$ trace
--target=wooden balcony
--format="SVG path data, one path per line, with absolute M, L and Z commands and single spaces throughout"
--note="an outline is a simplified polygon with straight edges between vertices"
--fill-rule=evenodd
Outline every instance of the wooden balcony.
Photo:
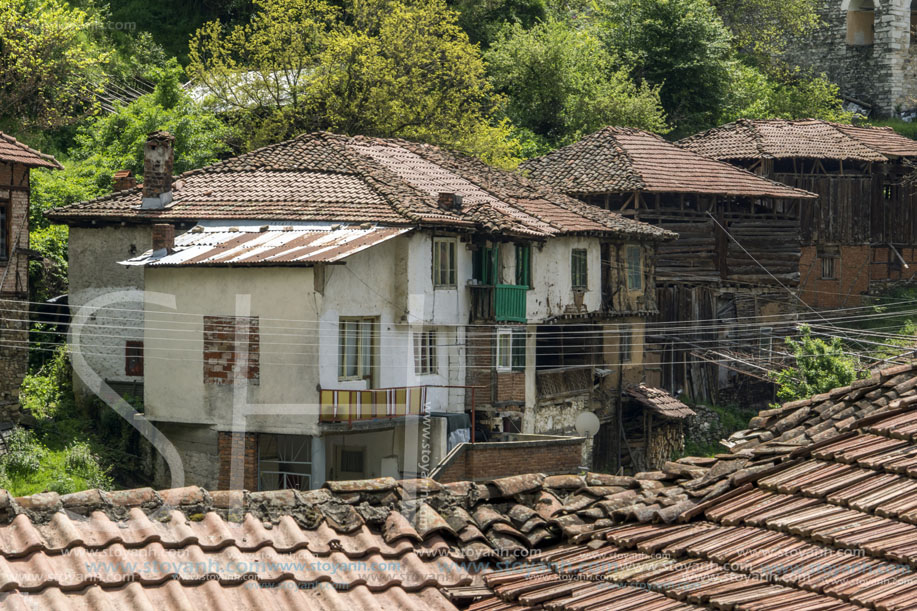
M 471 321 L 498 322 L 526 322 L 526 302 L 528 287 L 519 285 L 468 285 L 471 292 Z

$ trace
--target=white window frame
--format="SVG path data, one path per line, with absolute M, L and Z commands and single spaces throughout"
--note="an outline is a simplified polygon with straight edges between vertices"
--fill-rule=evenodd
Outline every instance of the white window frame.
M 640 291 L 644 290 L 644 265 L 642 247 L 635 245 L 628 245 L 625 249 L 625 280 L 628 291 Z M 634 272 L 639 282 L 639 286 L 632 286 L 631 279 Z M 631 266 L 632 260 L 632 253 L 636 252 L 636 256 L 637 268 L 635 269 Z
M 629 325 L 621 327 L 619 338 L 619 356 L 621 364 L 629 364 L 633 362 L 633 350 L 634 346 L 633 335 L 633 328 Z
M 426 375 L 438 375 L 437 333 L 435 329 L 424 329 L 413 333 L 414 365 L 414 373 L 419 376 Z
M 512 372 L 513 338 L 513 328 L 506 327 L 497 329 L 495 341 L 496 359 L 495 358 L 497 372 Z
M 455 238 L 439 237 L 433 238 L 432 271 L 433 285 L 435 289 L 454 289 L 457 285 L 457 246 Z M 445 262 L 446 266 L 443 266 L 441 246 L 446 246 L 447 258 L 452 260 Z
M 338 381 L 372 380 L 375 363 L 375 326 L 378 320 L 373 317 L 339 317 L 338 374 Z M 347 369 L 347 350 L 349 346 L 345 340 L 346 328 L 347 324 L 356 324 L 356 337 L 354 346 L 356 350 L 356 374 L 350 374 Z M 369 338 L 363 337 L 368 324 Z

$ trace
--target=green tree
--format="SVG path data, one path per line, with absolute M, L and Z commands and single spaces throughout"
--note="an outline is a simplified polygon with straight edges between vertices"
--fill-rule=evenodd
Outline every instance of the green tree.
M 764 59 L 781 55 L 792 37 L 802 37 L 807 35 L 820 24 L 815 0 L 784 0 L 777 2 L 770 0 L 711 0 L 718 14 L 734 36 L 736 47 L 742 51 Z
M 514 125 L 542 138 L 551 146 L 562 146 L 606 125 L 626 125 L 658 132 L 668 131 L 660 101 L 658 87 L 651 87 L 644 83 L 636 84 L 603 44 L 586 29 L 573 27 L 561 21 L 549 20 L 527 30 L 520 24 L 505 27 L 486 55 L 492 80 L 496 88 L 507 97 L 506 113 Z
M 846 355 L 842 341 L 836 337 L 828 341 L 812 336 L 809 326 L 802 326 L 799 339 L 786 338 L 787 346 L 792 353 L 796 364 L 777 373 L 774 378 L 778 387 L 777 396 L 782 402 L 802 399 L 850 384 L 856 378 L 858 364 L 857 360 Z
M 669 119 L 681 135 L 716 123 L 722 98 L 727 94 L 732 77 L 731 64 L 734 60 L 730 34 L 712 6 L 705 0 L 604 0 L 601 5 L 602 26 L 597 31 L 612 52 L 628 61 L 632 77 L 659 87 L 661 101 Z
M 727 122 L 742 118 L 764 119 L 779 118 L 789 119 L 806 118 L 816 118 L 841 122 L 850 122 L 853 114 L 844 110 L 838 87 L 823 75 L 812 76 L 797 68 L 773 68 L 767 73 L 743 63 L 735 63 L 733 81 L 721 112 L 720 122 Z
M 97 107 L 96 93 L 103 78 L 103 68 L 109 57 L 108 51 L 99 47 L 90 32 L 92 18 L 83 10 L 71 8 L 61 0 L 1 0 L 0 6 L 0 130 L 20 133 L 27 130 L 37 130 L 66 125 L 93 113 Z
M 173 58 L 164 68 L 156 69 L 148 76 L 157 83 L 154 92 L 126 105 L 117 104 L 113 112 L 98 116 L 80 126 L 74 138 L 75 145 L 63 156 L 64 171 L 33 171 L 33 179 L 30 218 L 32 229 L 45 228 L 49 223 L 42 213 L 47 209 L 90 199 L 111 191 L 113 173 L 126 168 L 143 177 L 143 146 L 149 133 L 158 129 L 168 130 L 176 137 L 174 171 L 178 173 L 212 163 L 229 150 L 228 141 L 233 133 L 218 117 L 195 102 L 186 94 L 180 84 L 182 71 Z
M 314 129 L 328 129 L 346 133 L 404 137 L 454 147 L 506 166 L 513 162 L 517 148 L 508 126 L 494 120 L 502 100 L 487 81 L 482 56 L 457 24 L 457 15 L 441 0 L 351 0 L 338 9 L 320 0 L 256 0 L 258 10 L 248 24 L 228 29 L 215 22 L 205 25 L 192 39 L 190 73 L 207 91 L 214 108 L 232 114 L 248 134 L 247 146 L 255 146 Z

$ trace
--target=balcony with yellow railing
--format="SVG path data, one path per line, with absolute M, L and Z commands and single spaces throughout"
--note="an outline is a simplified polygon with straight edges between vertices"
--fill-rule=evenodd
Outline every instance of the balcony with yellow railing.
M 320 407 L 319 422 L 323 424 L 349 424 L 377 420 L 391 420 L 416 416 L 422 416 L 430 411 L 428 397 L 430 389 L 461 389 L 471 392 L 472 411 L 475 403 L 475 387 L 463 386 L 431 385 L 433 386 L 415 386 L 360 390 L 322 389 L 320 393 Z

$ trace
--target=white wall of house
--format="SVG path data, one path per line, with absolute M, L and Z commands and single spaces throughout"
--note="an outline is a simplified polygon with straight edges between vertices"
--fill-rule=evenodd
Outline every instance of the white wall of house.
M 114 297 L 119 292 L 144 289 L 143 268 L 121 266 L 119 262 L 148 250 L 151 245 L 151 228 L 148 224 L 98 227 L 71 227 L 69 231 L 69 304 L 75 317 L 87 305 L 87 312 L 95 312 L 80 330 L 82 351 L 87 363 L 104 381 L 143 383 L 143 376 L 126 376 L 125 363 L 125 345 L 128 340 L 141 340 L 143 336 L 143 300 Z M 78 374 L 74 373 L 75 394 L 80 402 L 92 397 Z M 92 303 L 103 303 L 109 309 L 91 310 Z
M 561 237 L 547 241 L 542 247 L 533 249 L 531 263 L 534 290 L 529 292 L 527 303 L 527 318 L 532 322 L 564 313 L 566 307 L 574 303 L 574 292 L 572 286 L 571 252 L 575 249 L 585 249 L 587 253 L 587 288 L 583 297 L 583 303 L 588 312 L 600 311 L 602 305 L 601 272 L 601 247 L 598 239 L 583 237 Z

